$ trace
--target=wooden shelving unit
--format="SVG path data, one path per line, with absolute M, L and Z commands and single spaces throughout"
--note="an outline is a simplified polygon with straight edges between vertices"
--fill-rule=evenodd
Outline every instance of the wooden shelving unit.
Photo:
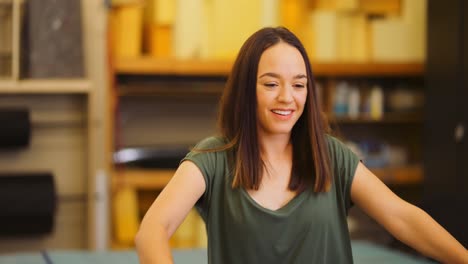
M 210 86 L 212 79 L 221 79 L 229 76 L 234 60 L 157 58 L 144 55 L 140 57 L 119 58 L 115 57 L 111 58 L 111 69 L 110 76 L 113 83 L 109 93 L 110 99 L 115 105 L 111 105 L 109 122 L 110 127 L 114 127 L 116 108 L 120 99 L 137 100 L 128 96 L 134 96 L 144 98 L 148 96 L 154 96 L 162 98 L 175 97 L 187 98 L 219 96 L 222 91 L 219 85 Z M 410 78 L 415 78 L 419 79 L 424 75 L 425 69 L 423 62 L 411 62 L 397 63 L 375 62 L 317 62 L 311 61 L 314 76 L 319 82 L 325 80 L 324 90 L 333 85 L 337 79 L 368 79 L 377 80 L 381 78 L 393 79 Z M 160 190 L 171 180 L 175 170 L 157 169 L 138 169 L 111 164 L 112 188 L 116 193 L 122 186 L 129 187 L 134 190 Z M 423 180 L 423 170 L 417 158 L 415 161 L 411 160 L 407 166 L 371 169 L 381 180 L 387 184 L 397 185 L 418 184 Z M 386 113 L 382 119 L 376 120 L 365 117 L 354 119 L 332 116 L 333 121 L 354 129 L 353 125 L 364 125 L 371 130 L 375 128 L 380 129 L 379 125 L 399 125 L 420 126 L 422 119 L 419 114 L 390 114 Z M 368 0 L 361 3 L 364 10 L 369 14 L 378 15 L 399 13 L 401 9 L 400 1 L 390 0 L 376 2 Z M 115 138 L 114 131 L 110 131 L 109 139 L 112 145 Z M 194 85 L 193 80 L 199 81 L 201 79 L 207 82 L 202 85 Z M 178 84 L 163 83 L 169 80 Z M 110 153 L 116 150 L 111 146 Z M 325 93 L 332 93 L 329 88 Z M 180 83 L 185 81 L 189 84 Z M 120 241 L 112 241 L 116 243 Z
M 42 111 L 31 107 L 31 123 L 36 126 L 46 126 L 50 128 L 64 127 L 68 130 L 70 125 L 77 125 L 85 127 L 85 133 L 81 135 L 84 146 L 83 160 L 77 160 L 77 167 L 81 161 L 86 166 L 83 183 L 87 185 L 85 190 L 87 197 L 83 202 L 87 213 L 84 218 L 87 223 L 82 226 L 73 226 L 73 228 L 83 228 L 79 238 L 63 236 L 59 231 L 51 236 L 50 241 L 44 241 L 43 245 L 48 247 L 54 243 L 65 239 L 76 240 L 73 243 L 95 249 L 100 242 L 101 250 L 104 243 L 95 238 L 104 230 L 96 230 L 95 206 L 97 200 L 95 181 L 96 174 L 105 175 L 104 169 L 107 164 L 101 157 L 105 156 L 105 142 L 101 138 L 105 133 L 105 122 L 103 115 L 107 103 L 104 91 L 107 86 L 106 74 L 108 73 L 105 55 L 105 30 L 106 11 L 99 1 L 81 1 L 82 28 L 83 43 L 76 43 L 83 46 L 84 78 L 81 74 L 75 79 L 62 78 L 53 76 L 42 79 L 36 79 L 23 77 L 22 66 L 23 49 L 22 44 L 29 39 L 24 37 L 23 26 L 27 26 L 26 19 L 28 15 L 26 1 L 22 0 L 0 0 L 0 4 L 5 5 L 11 14 L 11 24 L 5 34 L 0 36 L 0 42 L 8 45 L 0 45 L 0 59 L 3 59 L 6 69 L 0 76 L 0 96 L 10 95 L 21 99 L 21 105 L 38 105 L 42 107 L 41 98 L 47 98 L 47 104 L 57 99 L 57 106 L 52 106 L 53 111 Z M 84 103 L 83 108 L 75 111 L 75 102 Z M 75 133 L 73 136 L 63 135 L 66 140 L 74 141 Z M 34 155 L 26 154 L 22 160 Z M 18 100 L 12 100 L 12 105 L 16 105 Z M 55 111 L 57 109 L 65 109 L 65 112 Z M 65 170 L 65 177 L 76 175 L 74 174 L 68 175 Z M 42 145 L 38 147 L 48 148 L 50 146 Z M 48 164 L 50 168 L 54 168 L 54 164 Z M 31 149 L 24 149 L 27 154 Z M 59 209 L 58 217 L 62 217 Z M 76 212 L 77 216 L 83 212 Z M 67 154 L 69 149 L 64 149 Z M 63 189 L 59 190 L 63 195 Z M 37 145 L 31 148 L 38 148 Z M 48 110 L 48 106 L 43 107 Z M 74 223 L 78 223 L 78 218 Z M 78 32 L 70 32 L 74 34 Z
M 119 75 L 135 75 L 162 76 L 166 75 L 187 76 L 227 76 L 233 63 L 229 61 L 213 61 L 162 59 L 156 59 L 149 57 L 116 60 L 115 73 Z M 322 77 L 379 77 L 383 76 L 408 77 L 415 77 L 422 76 L 424 72 L 424 64 L 419 63 L 312 63 L 316 75 Z M 121 184 L 127 184 L 137 189 L 161 189 L 168 183 L 175 170 L 162 170 L 154 169 L 150 170 L 134 169 L 119 169 L 114 172 L 113 183 L 115 187 Z M 141 95 L 164 96 L 194 96 L 220 95 L 221 91 L 214 88 L 206 87 L 201 90 L 196 90 L 191 87 L 181 90 L 175 90 L 170 87 L 166 88 L 143 87 L 122 85 L 118 90 L 118 96 Z M 388 184 L 417 184 L 423 180 L 423 171 L 421 165 L 411 165 L 411 166 L 371 169 L 381 180 Z M 400 114 L 386 113 L 382 119 L 373 119 L 369 117 L 361 117 L 354 119 L 346 117 L 337 117 L 329 114 L 333 122 L 346 125 L 361 124 L 379 125 L 384 124 L 422 124 L 422 115 L 415 113 Z

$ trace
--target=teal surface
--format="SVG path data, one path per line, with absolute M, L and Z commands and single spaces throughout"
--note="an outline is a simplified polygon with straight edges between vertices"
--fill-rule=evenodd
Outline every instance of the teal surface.
M 47 252 L 45 256 L 41 253 L 28 253 L 0 255 L 0 264 L 87 264 L 91 263 L 96 264 L 138 264 L 138 259 L 135 251 L 111 251 L 101 252 L 79 251 L 69 251 L 56 250 Z M 434 263 L 425 259 L 419 258 L 367 242 L 353 241 L 352 246 L 354 263 L 359 264 L 385 264 L 389 263 L 408 264 L 423 264 Z M 202 249 L 197 249 L 193 250 L 173 250 L 174 259 L 176 264 L 206 264 L 207 260 L 206 251 Z
M 81 251 L 54 251 L 47 254 L 53 264 L 89 264 L 87 263 L 100 264 L 108 263 L 117 264 L 135 264 L 139 263 L 136 253 L 133 251 L 123 251 L 101 252 L 96 252 L 92 253 Z M 173 254 L 175 263 L 180 264 L 190 263 L 191 264 L 203 264 L 207 263 L 206 250 L 201 249 L 197 250 L 174 250 Z
M 137 256 L 134 251 L 115 251 L 97 252 L 73 251 L 53 251 L 48 253 L 49 258 L 53 264 L 89 264 L 87 263 L 99 264 L 110 263 L 115 264 L 126 263 L 130 264 L 135 263 L 139 263 Z
M 25 254 L 7 255 L 0 255 L 0 264 L 38 264 L 47 263 L 44 260 L 43 256 L 39 253 L 23 253 Z
M 353 241 L 352 245 L 353 257 L 355 264 L 368 264 L 372 263 L 385 264 L 395 263 L 402 264 L 417 264 L 434 263 L 422 258 L 414 256 L 380 246 L 366 242 L 357 241 Z

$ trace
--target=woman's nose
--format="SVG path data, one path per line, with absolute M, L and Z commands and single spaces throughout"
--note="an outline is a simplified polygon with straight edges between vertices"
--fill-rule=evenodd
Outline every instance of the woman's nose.
M 289 103 L 293 101 L 292 90 L 290 86 L 285 85 L 280 88 L 279 93 L 277 99 L 278 101 L 282 102 Z

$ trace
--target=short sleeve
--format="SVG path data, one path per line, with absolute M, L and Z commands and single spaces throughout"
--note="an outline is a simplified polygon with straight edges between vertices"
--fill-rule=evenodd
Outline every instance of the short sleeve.
M 200 213 L 203 218 L 205 218 L 208 212 L 214 181 L 215 176 L 220 172 L 224 171 L 224 152 L 214 151 L 216 149 L 224 145 L 224 141 L 220 138 L 214 137 L 210 137 L 201 141 L 195 146 L 193 150 L 188 153 L 181 161 L 181 163 L 184 161 L 190 161 L 194 163 L 200 170 L 205 180 L 206 188 L 205 192 L 202 196 L 197 202 L 195 206 Z
M 336 138 L 331 136 L 327 136 L 328 145 L 329 149 L 329 154 L 331 159 L 332 165 L 332 169 L 334 173 L 334 177 L 335 183 L 342 195 L 343 201 L 347 212 L 351 208 L 353 204 L 351 198 L 351 187 L 354 177 L 357 166 L 360 161 L 357 155 L 349 148 L 339 140 Z

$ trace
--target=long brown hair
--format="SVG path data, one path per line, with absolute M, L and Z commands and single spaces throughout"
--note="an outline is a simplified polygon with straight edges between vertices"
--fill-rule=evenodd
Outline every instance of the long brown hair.
M 260 155 L 257 130 L 257 108 L 256 87 L 258 66 L 262 52 L 280 42 L 284 42 L 298 49 L 304 59 L 308 81 L 307 86 L 308 93 L 303 113 L 294 126 L 291 132 L 293 152 L 292 176 L 288 186 L 290 190 L 301 192 L 310 186 L 316 192 L 324 192 L 328 190 L 332 180 L 330 164 L 325 136 L 326 128 L 326 123 L 322 115 L 309 59 L 304 47 L 300 41 L 294 34 L 284 27 L 270 28 L 261 29 L 248 38 L 242 47 L 235 61 L 220 102 L 220 109 L 218 119 L 218 124 L 221 134 L 228 142 L 222 149 L 231 149 L 230 162 L 234 175 L 232 184 L 233 188 L 241 187 L 258 190 L 261 181 L 264 163 Z

